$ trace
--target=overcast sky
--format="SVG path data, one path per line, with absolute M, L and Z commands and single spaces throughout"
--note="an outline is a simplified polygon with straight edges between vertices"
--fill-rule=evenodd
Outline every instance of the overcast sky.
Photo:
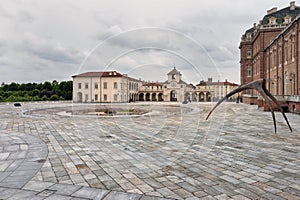
M 71 76 L 86 71 L 92 71 L 115 70 L 133 77 L 145 80 L 158 81 L 166 81 L 166 74 L 175 66 L 183 75 L 183 79 L 188 82 L 197 83 L 201 80 L 212 76 L 214 80 L 228 80 L 239 84 L 239 44 L 241 36 L 246 29 L 250 28 L 265 15 L 267 10 L 273 7 L 283 8 L 289 6 L 290 1 L 278 0 L 253 0 L 249 1 L 239 0 L 206 1 L 202 0 L 138 0 L 132 1 L 124 0 L 120 1 L 88 0 L 1 0 L 0 9 L 0 82 L 35 82 L 71 80 Z

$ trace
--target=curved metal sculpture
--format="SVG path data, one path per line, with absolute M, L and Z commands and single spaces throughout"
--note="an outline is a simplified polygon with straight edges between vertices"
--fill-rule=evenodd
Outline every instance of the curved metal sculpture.
M 276 99 L 266 88 L 266 80 L 264 79 L 258 79 L 260 80 L 253 81 L 247 84 L 241 86 L 226 95 L 226 96 L 220 100 L 218 102 L 209 113 L 206 118 L 206 121 L 212 113 L 223 101 L 227 99 L 231 96 L 235 94 L 244 90 L 250 89 L 254 89 L 258 91 L 262 96 L 265 100 L 269 107 L 271 111 L 274 125 L 275 132 L 276 134 L 276 123 L 274 111 L 271 104 L 270 99 L 276 104 L 283 116 L 291 132 L 292 132 L 292 129 L 286 116 L 280 105 Z

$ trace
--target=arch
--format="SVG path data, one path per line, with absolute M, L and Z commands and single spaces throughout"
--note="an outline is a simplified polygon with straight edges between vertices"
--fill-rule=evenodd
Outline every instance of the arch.
M 157 93 L 152 93 L 151 98 L 152 101 L 157 101 L 156 94 Z
M 192 95 L 192 99 L 191 100 L 195 102 L 197 102 L 197 96 L 196 92 L 193 92 Z
M 158 96 L 158 101 L 163 101 L 163 93 L 159 93 Z
M 211 94 L 212 93 L 208 92 L 206 94 L 206 99 L 207 101 L 211 101 Z
M 82 103 L 83 99 L 83 96 L 81 92 L 78 92 L 77 95 L 77 102 Z
M 140 93 L 139 96 L 139 101 L 144 101 L 144 93 Z
M 175 90 L 172 90 L 170 93 L 170 101 L 177 101 L 177 94 Z
M 150 93 L 146 93 L 145 98 L 146 101 L 150 101 Z
M 203 92 L 200 92 L 199 95 L 199 102 L 204 102 L 205 100 L 205 96 Z
M 187 91 L 184 95 L 184 101 L 192 102 L 191 101 L 191 99 L 189 91 L 188 93 Z

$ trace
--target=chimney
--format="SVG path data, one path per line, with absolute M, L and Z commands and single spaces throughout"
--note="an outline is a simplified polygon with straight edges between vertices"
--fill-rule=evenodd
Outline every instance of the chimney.
M 208 78 L 208 82 L 212 83 L 210 82 L 212 82 L 212 78 Z
M 273 8 L 267 11 L 267 14 L 271 14 L 277 11 L 277 7 L 273 7 Z
M 295 10 L 296 6 L 295 5 L 295 1 L 291 1 L 293 2 L 290 2 L 290 10 Z

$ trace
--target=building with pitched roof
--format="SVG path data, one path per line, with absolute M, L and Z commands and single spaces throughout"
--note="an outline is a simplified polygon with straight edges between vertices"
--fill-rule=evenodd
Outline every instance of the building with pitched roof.
M 207 81 L 201 80 L 199 84 L 196 85 L 196 93 L 198 97 L 198 101 L 202 102 L 211 101 L 217 101 L 223 98 L 224 97 L 230 92 L 236 89 L 239 85 L 232 82 L 230 82 L 226 80 L 224 82 L 220 81 L 213 82 L 212 78 L 208 78 L 208 80 Z M 239 94 L 237 93 L 231 97 L 230 98 L 229 100 L 234 101 L 238 98 Z
M 135 101 L 138 97 L 138 88 L 142 85 L 142 81 L 132 78 L 125 74 L 121 74 L 115 71 L 106 71 L 104 72 L 88 72 L 72 76 L 73 80 L 73 102 L 122 102 Z
M 98 72 L 88 72 L 72 76 L 73 80 L 73 102 L 120 102 L 143 101 L 156 101 L 179 102 L 192 102 L 217 100 L 224 97 L 228 93 L 237 87 L 238 85 L 226 81 L 224 82 L 212 82 L 212 80 L 207 82 L 202 81 L 196 86 L 189 84 L 182 80 L 182 75 L 175 67 L 167 74 L 168 78 L 165 82 L 145 82 L 114 71 Z
M 260 22 L 256 25 L 255 23 L 252 28 L 246 30 L 242 36 L 239 48 L 240 48 L 240 66 L 241 84 L 245 84 L 251 81 L 263 78 L 267 79 L 267 89 L 292 112 L 300 112 L 300 81 L 299 77 L 300 45 L 300 39 L 299 35 L 300 29 L 300 9 L 293 0 L 288 7 L 278 10 L 275 8 L 270 9 Z M 258 93 L 252 90 L 248 90 L 242 94 L 243 101 L 247 103 L 253 104 L 264 105 Z

